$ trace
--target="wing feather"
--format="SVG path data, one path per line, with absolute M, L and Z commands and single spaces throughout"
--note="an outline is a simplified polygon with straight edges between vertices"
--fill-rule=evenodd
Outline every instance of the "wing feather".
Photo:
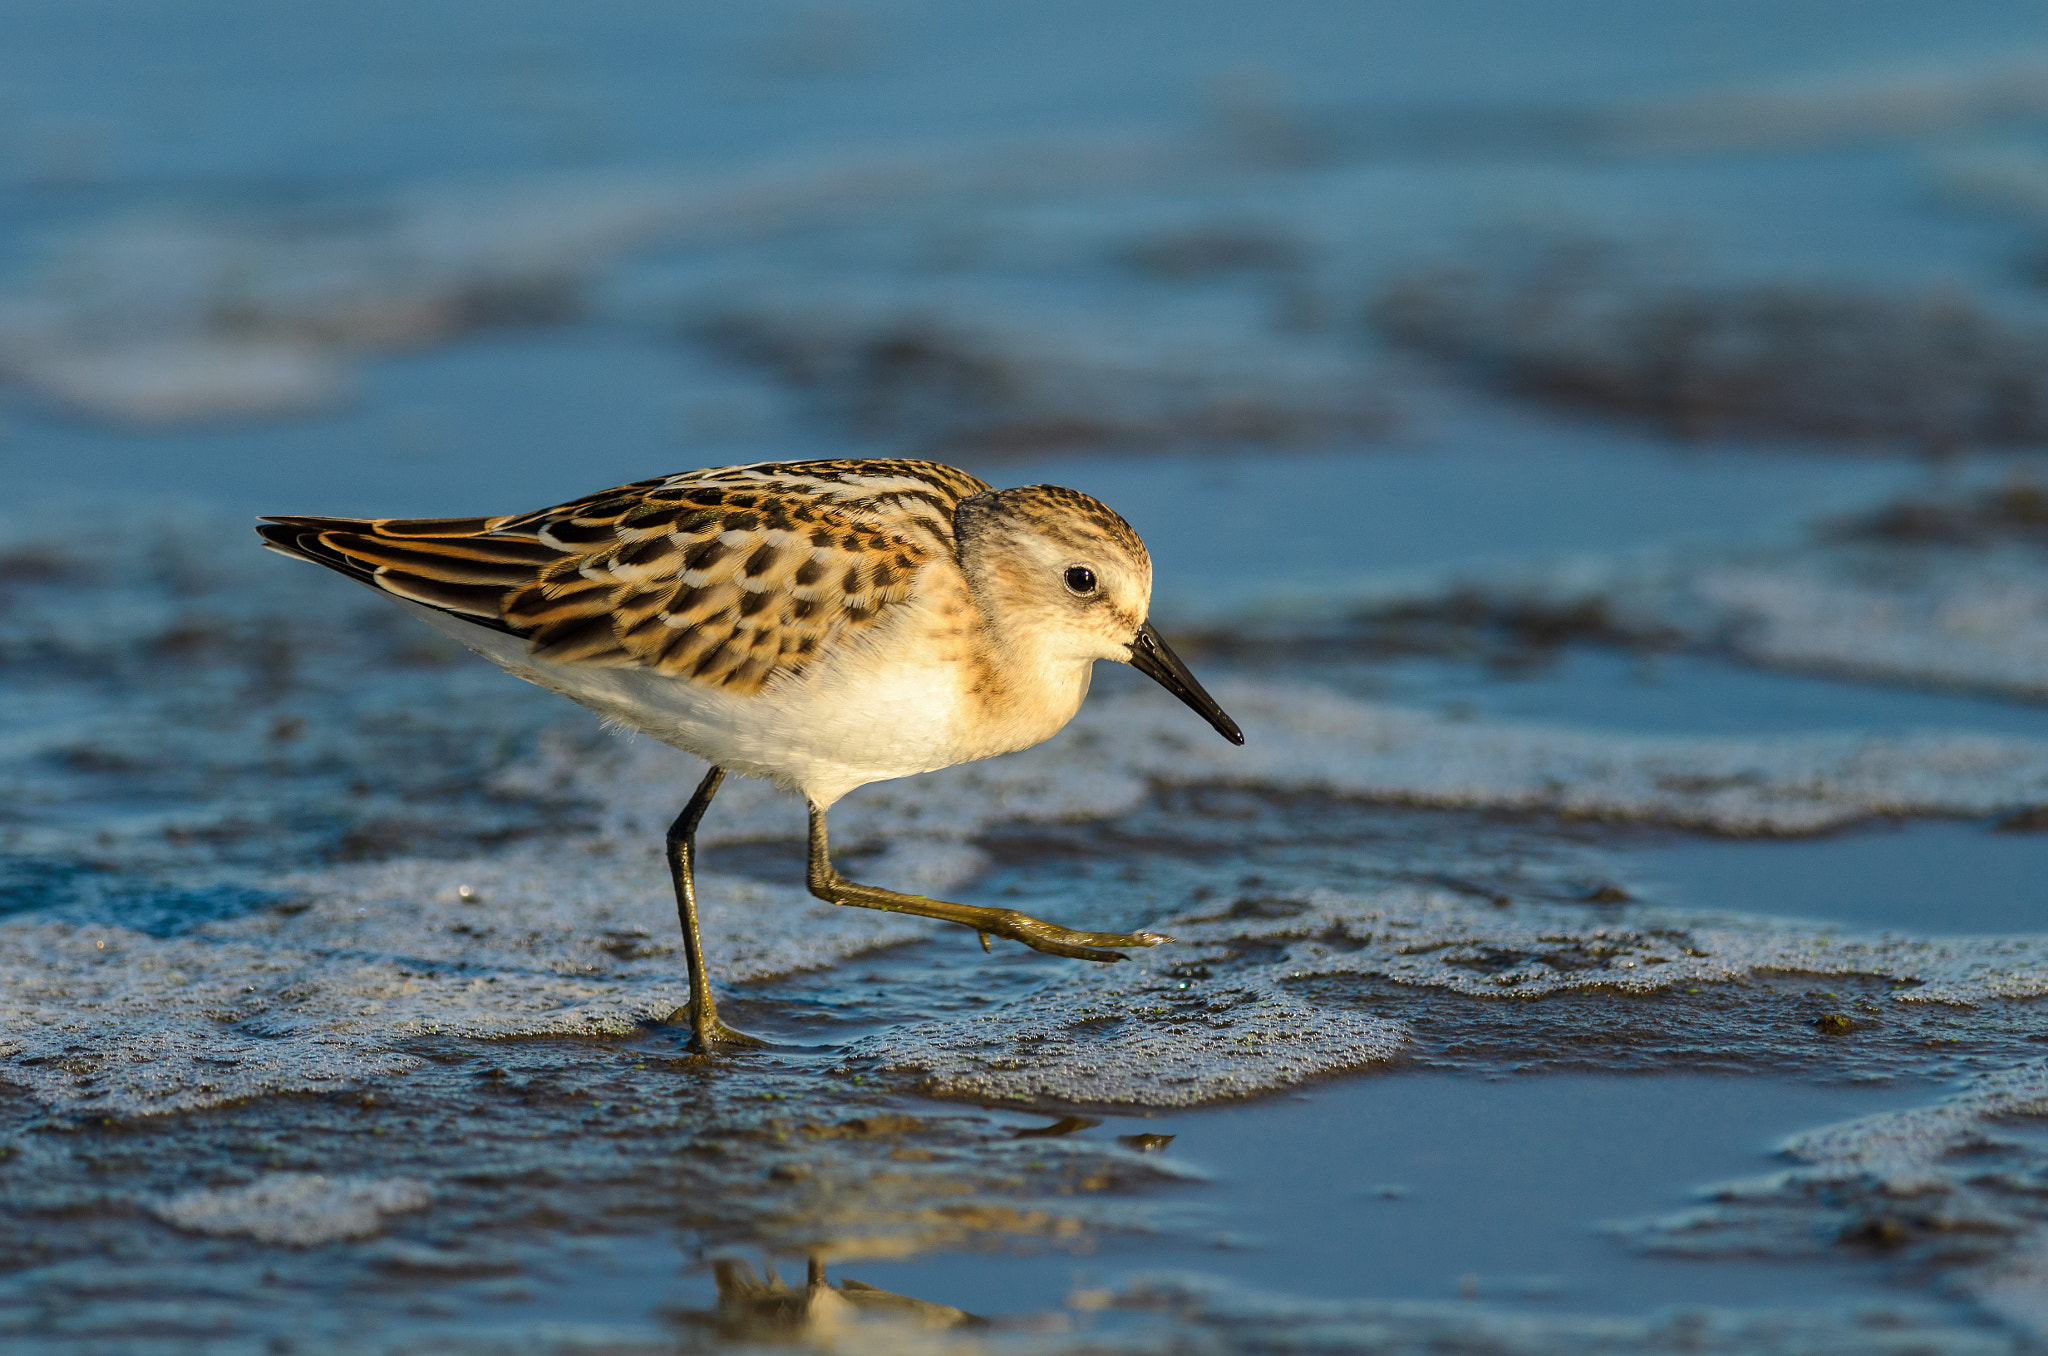
M 871 627 L 914 592 L 922 570 L 952 563 L 954 509 L 989 486 L 957 468 L 910 460 L 837 460 L 714 468 L 626 485 L 526 515 L 412 520 L 274 517 L 257 528 L 269 547 L 337 570 L 385 592 L 526 638 L 535 657 L 550 662 L 644 668 L 742 696 L 802 672 L 835 640 Z

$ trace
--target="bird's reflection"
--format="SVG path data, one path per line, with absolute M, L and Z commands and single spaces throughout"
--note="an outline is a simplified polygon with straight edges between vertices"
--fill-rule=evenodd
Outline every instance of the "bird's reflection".
M 1060 1137 L 1095 1127 L 1101 1124 L 1100 1118 L 1081 1116 L 1066 1116 L 1046 1126 L 1011 1129 L 1010 1133 L 1015 1138 L 1037 1138 Z
M 799 1339 L 822 1336 L 855 1321 L 876 1320 L 932 1331 L 987 1327 L 989 1321 L 955 1307 L 897 1294 L 850 1279 L 829 1283 L 823 1256 L 813 1253 L 808 1260 L 806 1283 L 797 1289 L 780 1278 L 771 1262 L 765 1264 L 765 1277 L 740 1258 L 720 1258 L 711 1263 L 719 1299 L 715 1313 L 706 1316 L 720 1336 L 735 1339 Z

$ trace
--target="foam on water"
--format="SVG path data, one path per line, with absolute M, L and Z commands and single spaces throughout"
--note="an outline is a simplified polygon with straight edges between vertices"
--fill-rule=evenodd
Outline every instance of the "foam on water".
M 687 782 L 687 761 L 650 745 L 600 742 L 568 773 L 584 796 L 615 795 L 604 831 L 478 858 L 329 867 L 270 878 L 280 904 L 164 936 L 31 913 L 0 925 L 8 976 L 8 1076 L 54 1104 L 135 1114 L 398 1073 L 413 1063 L 397 1046 L 422 1033 L 485 1037 L 622 1034 L 666 1017 L 686 1000 L 657 833 Z M 1446 895 L 1414 892 L 1312 897 L 1267 918 L 1190 913 L 1160 921 L 1182 940 L 1114 968 L 1051 965 L 1048 988 L 972 1019 L 928 1024 L 855 1048 L 859 1061 L 919 1075 L 926 1090 L 969 1096 L 1174 1106 L 1256 1091 L 1387 1058 L 1400 1047 L 1399 1025 L 1353 1012 L 1305 1009 L 1281 982 L 1330 975 L 1368 975 L 1477 996 L 1523 998 L 1590 987 L 1639 992 L 1738 979 L 1756 971 L 1875 976 L 1903 985 L 1898 1000 L 1967 1003 L 2048 993 L 2048 955 L 2036 939 L 1859 939 L 1785 928 L 1589 927 L 1581 915 L 1498 910 Z M 1254 733 L 1243 767 L 1206 752 L 1201 730 L 1171 703 L 1138 696 L 1105 701 L 1045 751 L 901 783 L 863 802 L 849 836 L 905 843 L 862 869 L 871 878 L 938 891 L 957 885 L 981 863 L 964 839 L 1015 818 L 1098 816 L 1136 803 L 1146 778 L 1341 792 L 1426 804 L 1563 809 L 1743 831 L 1809 829 L 1880 811 L 1961 812 L 2025 800 L 2048 780 L 2048 755 L 2022 740 L 1659 740 L 1447 722 L 1304 689 L 1240 685 L 1220 693 Z M 798 887 L 705 875 L 705 932 L 715 978 L 727 984 L 791 973 L 927 934 L 929 924 L 809 902 Z M 760 791 L 739 795 L 712 842 L 794 836 L 800 807 Z M 570 744 L 540 761 L 561 778 Z M 1061 796 L 1072 766 L 1081 796 Z
M 1762 924 L 1742 931 L 1683 925 L 1676 917 L 1639 928 L 1588 923 L 1582 910 L 1522 908 L 1509 912 L 1442 893 L 1388 890 L 1363 899 L 1320 893 L 1297 899 L 1252 900 L 1218 913 L 1196 912 L 1160 921 L 1177 943 L 1136 955 L 1130 965 L 1066 975 L 1046 988 L 960 1020 L 923 1023 L 857 1042 L 848 1049 L 853 1065 L 911 1077 L 926 1095 L 1040 1103 L 1177 1107 L 1261 1091 L 1394 1058 L 1406 1042 L 1407 1026 L 1351 1004 L 1341 995 L 1305 1002 L 1301 987 L 1320 979 L 1357 976 L 1486 999 L 1509 1000 L 1591 991 L 1633 994 L 1685 991 L 1767 975 L 1864 976 L 1891 984 L 1893 1001 L 1965 1005 L 2048 994 L 2048 943 L 2039 939 L 1865 940 Z
M 2048 584 L 2038 552 L 2009 548 L 1990 552 L 1926 549 L 1914 552 L 1910 569 L 1896 550 L 1883 556 L 1867 550 L 1839 549 L 1736 562 L 1704 571 L 1690 583 L 1695 595 L 1727 620 L 1739 652 L 1759 663 L 1901 682 L 1977 689 L 2037 700 L 2048 694 Z
M 1405 1041 L 1403 1024 L 1303 1003 L 1275 987 L 1273 972 L 1240 974 L 1234 983 L 1192 985 L 1176 976 L 1208 968 L 1185 960 L 1171 967 L 1147 966 L 1128 976 L 1120 966 L 1110 979 L 1069 984 L 954 1022 L 922 1024 L 853 1045 L 848 1052 L 858 1067 L 876 1067 L 886 1075 L 905 1076 L 925 1095 L 1055 1105 L 1177 1107 L 1248 1095 L 1393 1059 Z
M 7 1077 L 54 1106 L 134 1114 L 384 1078 L 418 1066 L 403 1044 L 416 1037 L 621 1036 L 668 1017 L 686 998 L 659 838 L 701 769 L 663 745 L 595 736 L 573 717 L 547 728 L 547 701 L 466 658 L 406 664 L 404 619 L 255 554 L 223 556 L 211 543 L 230 527 L 197 518 L 130 528 L 150 548 L 91 563 L 18 535 L 9 559 L 39 562 L 12 593 L 9 653 L 17 672 L 90 671 L 101 695 L 68 720 L 14 726 L 5 773 L 31 812 L 5 830 L 13 850 L 53 864 L 97 862 L 38 908 L 4 921 Z M 1639 993 L 1769 972 L 1869 976 L 1896 984 L 1899 1001 L 1973 1003 L 2048 993 L 2048 965 L 2032 939 L 1870 939 L 1684 914 L 1626 929 L 1413 890 L 1319 893 L 1276 920 L 1170 909 L 1161 923 L 1184 940 L 1110 969 L 1047 963 L 1045 989 L 982 1014 L 872 1037 L 855 1058 L 949 1096 L 1185 1106 L 1388 1059 L 1402 1044 L 1400 1024 L 1303 1000 L 1288 981 L 1348 974 L 1478 996 L 1523 998 L 1592 987 Z M 1131 811 L 1162 787 L 1228 785 L 1270 795 L 1312 793 L 1411 806 L 1529 812 L 1748 835 L 1809 834 L 1881 815 L 1979 815 L 2048 802 L 2048 744 L 1955 733 L 1671 737 L 1448 718 L 1304 684 L 1236 680 L 1215 687 L 1250 739 L 1231 748 L 1161 693 L 1099 694 L 1060 738 L 1027 753 L 861 790 L 834 813 L 841 852 L 884 850 L 859 875 L 923 893 L 958 889 L 987 864 L 976 840 L 1000 824 L 1097 820 Z M 759 982 L 930 934 L 926 922 L 816 904 L 800 888 L 713 873 L 703 882 L 707 948 L 719 983 Z M 704 822 L 705 845 L 802 839 L 802 807 L 759 783 L 733 782 Z M 107 883 L 136 872 L 241 895 L 172 927 L 127 920 Z M 163 790 L 126 819 L 56 813 L 112 776 Z M 350 839 L 290 827 L 336 820 L 401 847 L 389 861 L 348 862 Z M 420 819 L 442 825 L 428 852 L 402 850 Z M 278 842 L 300 842 L 301 867 L 279 869 Z
M 1415 587 L 1406 598 L 1360 599 L 1372 608 L 1442 606 L 1446 597 L 1488 601 L 1495 608 L 1595 609 L 1614 630 L 1656 644 L 1680 643 L 1720 652 L 1761 667 L 1830 674 L 1858 681 L 1959 690 L 2036 701 L 2048 693 L 2048 560 L 2034 525 L 2019 516 L 2033 491 L 2030 468 L 2022 461 L 2003 468 L 2012 481 L 1969 498 L 1951 493 L 1909 495 L 1855 517 L 1817 524 L 1792 540 L 1649 552 L 1635 560 L 1532 563 Z M 2010 521 L 1993 516 L 2002 498 L 2019 501 Z
M 0 1005 L 7 1078 L 53 1105 L 130 1115 L 204 1106 L 273 1092 L 333 1089 L 418 1067 L 398 1046 L 424 1033 L 486 1038 L 622 1035 L 667 1018 L 688 1001 L 665 869 L 652 853 L 621 862 L 568 846 L 456 864 L 411 861 L 285 878 L 290 903 L 241 918 L 207 923 L 172 937 L 30 916 L 0 924 L 0 956 L 8 977 Z M 860 952 L 925 935 L 921 921 L 822 906 L 795 889 L 706 876 L 702 882 L 703 929 L 717 981 L 737 982 L 823 966 Z M 946 879 L 943 866 L 919 883 Z
M 381 1179 L 331 1178 L 317 1174 L 274 1173 L 242 1187 L 188 1192 L 155 1204 L 152 1212 L 173 1227 L 205 1235 L 249 1237 L 257 1242 L 302 1247 L 374 1236 L 381 1228 L 383 1215 L 423 1209 L 431 1203 L 432 1191 L 422 1182 L 401 1178 Z

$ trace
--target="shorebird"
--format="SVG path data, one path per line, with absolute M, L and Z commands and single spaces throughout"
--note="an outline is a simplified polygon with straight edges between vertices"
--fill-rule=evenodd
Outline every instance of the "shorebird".
M 406 520 L 271 515 L 256 527 L 267 548 L 333 569 L 370 587 L 506 670 L 712 765 L 665 837 L 691 987 L 692 1045 L 707 1054 L 720 1044 L 761 1044 L 720 1022 L 703 958 L 693 878 L 695 830 L 727 772 L 767 779 L 809 804 L 808 890 L 828 902 L 938 918 L 1052 954 L 1108 962 L 1168 939 L 1156 934 L 1077 931 L 1010 910 L 958 904 L 850 882 L 830 863 L 826 811 L 853 788 L 1035 746 L 1064 727 L 1081 706 L 1096 659 L 1127 663 L 1156 680 L 1236 745 L 1244 737 L 1148 621 L 1152 569 L 1146 547 L 1122 517 L 1091 496 L 1050 484 L 998 490 L 964 471 L 930 461 L 882 459 L 764 463 L 698 470 L 628 484 L 543 510 L 513 516 Z

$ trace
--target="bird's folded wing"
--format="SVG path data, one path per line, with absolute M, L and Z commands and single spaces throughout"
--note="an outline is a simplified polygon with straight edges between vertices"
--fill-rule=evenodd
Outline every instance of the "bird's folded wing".
M 770 463 L 700 472 L 629 485 L 536 513 L 493 518 L 410 520 L 277 517 L 257 529 L 273 549 L 334 568 L 383 591 L 528 640 L 535 658 L 560 663 L 642 667 L 744 696 L 781 674 L 799 672 L 841 634 L 872 626 L 890 607 L 910 597 L 919 571 L 952 555 L 952 508 L 987 486 L 965 473 L 926 462 Z

